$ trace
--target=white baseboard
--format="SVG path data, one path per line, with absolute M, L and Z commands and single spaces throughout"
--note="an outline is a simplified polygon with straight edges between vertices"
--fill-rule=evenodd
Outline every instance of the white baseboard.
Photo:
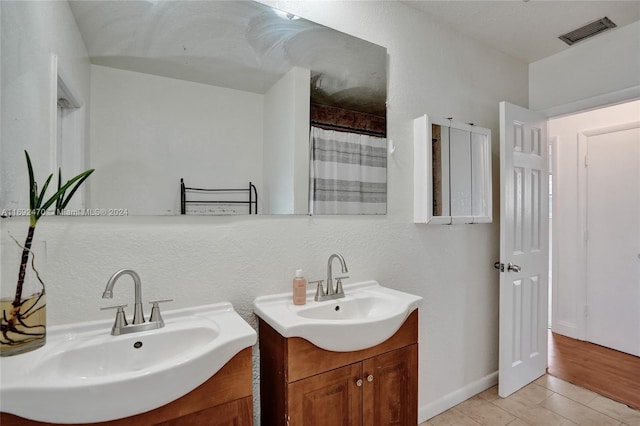
M 437 400 L 419 407 L 418 414 L 419 423 L 424 422 L 475 395 L 497 384 L 498 382 L 498 370 L 488 375 L 455 391 L 448 394 Z
M 552 327 L 551 331 L 562 335 L 576 339 L 579 339 L 578 334 L 578 328 L 576 324 L 558 320 L 552 322 Z

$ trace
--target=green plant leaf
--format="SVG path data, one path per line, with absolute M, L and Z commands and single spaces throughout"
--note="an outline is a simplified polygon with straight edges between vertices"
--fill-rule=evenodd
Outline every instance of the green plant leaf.
M 56 201 L 55 213 L 57 216 L 61 212 L 64 207 L 62 206 L 64 197 L 64 193 L 63 192 L 59 199 L 57 200 Z M 58 180 L 57 189 L 59 190 L 61 189 L 62 181 L 62 175 L 61 170 L 59 167 Z
M 82 176 L 81 177 L 69 193 L 65 200 L 65 192 L 63 191 L 60 197 L 56 203 L 60 206 L 59 211 L 63 210 L 69 202 L 77 190 L 82 184 L 91 174 L 96 169 L 89 169 L 78 176 Z
M 71 179 L 63 186 L 45 203 L 41 207 L 42 210 L 45 211 L 65 193 L 65 191 L 75 183 L 75 182 L 80 180 L 84 181 L 95 169 L 89 169 L 79 174 Z M 74 193 L 77 188 L 77 185 L 74 189 Z
M 30 210 L 33 211 L 35 210 L 35 207 L 37 195 L 37 184 L 35 181 L 32 165 L 28 152 L 25 149 L 25 153 L 28 169 L 29 179 L 30 201 Z
M 54 203 L 56 208 L 55 215 L 64 209 L 81 184 L 93 173 L 94 169 L 90 169 L 83 172 L 74 177 L 61 186 L 62 178 L 62 174 L 60 168 L 58 174 L 58 191 L 44 203 L 45 194 L 48 187 L 53 176 L 53 173 L 49 175 L 42 189 L 38 195 L 37 184 L 35 180 L 33 169 L 30 157 L 25 149 L 25 153 L 28 169 L 30 185 L 30 226 L 34 227 L 41 216 L 45 214 L 47 209 Z M 71 192 L 65 197 L 66 191 L 73 186 Z
M 47 189 L 51 180 L 54 174 L 50 174 L 44 184 L 41 191 L 39 196 L 37 197 L 34 208 L 35 208 L 35 213 L 38 217 L 42 214 L 38 214 L 40 209 L 40 204 L 41 204 Z

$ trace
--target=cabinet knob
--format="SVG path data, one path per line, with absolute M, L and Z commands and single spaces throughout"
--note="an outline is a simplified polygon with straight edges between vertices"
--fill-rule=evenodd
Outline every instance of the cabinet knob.
M 361 379 L 357 379 L 355 382 L 356 386 L 358 387 L 362 387 L 363 383 L 363 380 Z
M 374 378 L 373 375 L 369 374 L 367 377 L 367 381 L 370 382 L 372 382 Z

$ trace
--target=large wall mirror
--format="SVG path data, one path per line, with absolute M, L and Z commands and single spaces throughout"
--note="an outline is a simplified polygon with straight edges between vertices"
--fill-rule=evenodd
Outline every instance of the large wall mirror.
M 491 130 L 485 128 L 452 120 L 424 115 L 414 120 L 414 221 L 419 223 L 440 224 L 488 223 L 492 221 Z
M 97 169 L 88 182 L 84 206 L 93 209 L 124 209 L 128 215 L 180 215 L 182 206 L 186 214 L 244 214 L 257 207 L 257 214 L 309 214 L 364 214 L 386 213 L 386 130 L 387 56 L 385 48 L 253 1 L 207 1 L 151 0 L 105 1 L 70 0 L 63 5 L 78 27 L 48 44 L 43 39 L 60 28 L 60 2 L 2 1 L 3 91 L 15 82 L 12 77 L 28 78 L 34 72 L 58 81 L 58 134 L 52 154 L 68 175 L 90 167 Z M 54 55 L 68 49 L 56 43 L 76 44 L 70 52 L 85 51 L 85 58 L 72 58 L 72 67 L 60 61 L 56 70 L 50 72 L 46 48 Z M 345 171 L 360 177 L 346 178 L 339 174 L 358 156 L 369 159 L 364 168 L 376 171 L 364 179 L 358 170 Z M 11 110 L 3 107 L 3 133 L 15 135 L 19 145 L 22 131 L 11 128 L 16 119 Z M 23 163 L 1 159 L 7 175 L 23 176 Z M 250 183 L 256 189 L 258 206 L 245 203 Z M 29 63 L 23 58 L 42 53 L 43 59 Z M 234 191 L 192 191 L 188 188 Z M 19 199 L 6 190 L 7 200 Z M 181 178 L 187 193 L 181 198 Z M 48 120 L 55 113 L 46 112 L 41 115 Z M 348 162 L 338 160 L 348 155 Z

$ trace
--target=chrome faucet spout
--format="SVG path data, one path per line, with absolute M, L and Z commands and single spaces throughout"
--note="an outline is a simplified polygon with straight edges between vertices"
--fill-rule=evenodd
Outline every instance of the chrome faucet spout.
M 343 256 L 338 253 L 334 253 L 329 257 L 327 265 L 327 295 L 331 295 L 336 294 L 337 289 L 333 287 L 332 264 L 333 260 L 337 258 L 340 261 L 342 273 L 347 273 L 348 269 L 345 261 Z
M 342 274 L 349 272 L 343 256 L 337 252 L 329 256 L 327 264 L 327 289 L 325 293 L 322 283 L 322 280 L 316 281 L 318 285 L 317 291 L 314 300 L 318 302 L 346 297 L 342 285 L 342 280 L 350 277 L 344 276 L 336 277 L 337 282 L 334 288 L 333 281 L 332 265 L 334 259 L 338 259 L 341 265 Z
M 134 284 L 134 316 L 132 324 L 140 324 L 145 322 L 142 305 L 141 286 L 141 281 L 139 275 L 134 271 L 130 269 L 122 269 L 113 274 L 108 281 L 102 296 L 104 298 L 113 298 L 113 288 L 117 280 L 124 275 L 129 275 L 132 277 Z

